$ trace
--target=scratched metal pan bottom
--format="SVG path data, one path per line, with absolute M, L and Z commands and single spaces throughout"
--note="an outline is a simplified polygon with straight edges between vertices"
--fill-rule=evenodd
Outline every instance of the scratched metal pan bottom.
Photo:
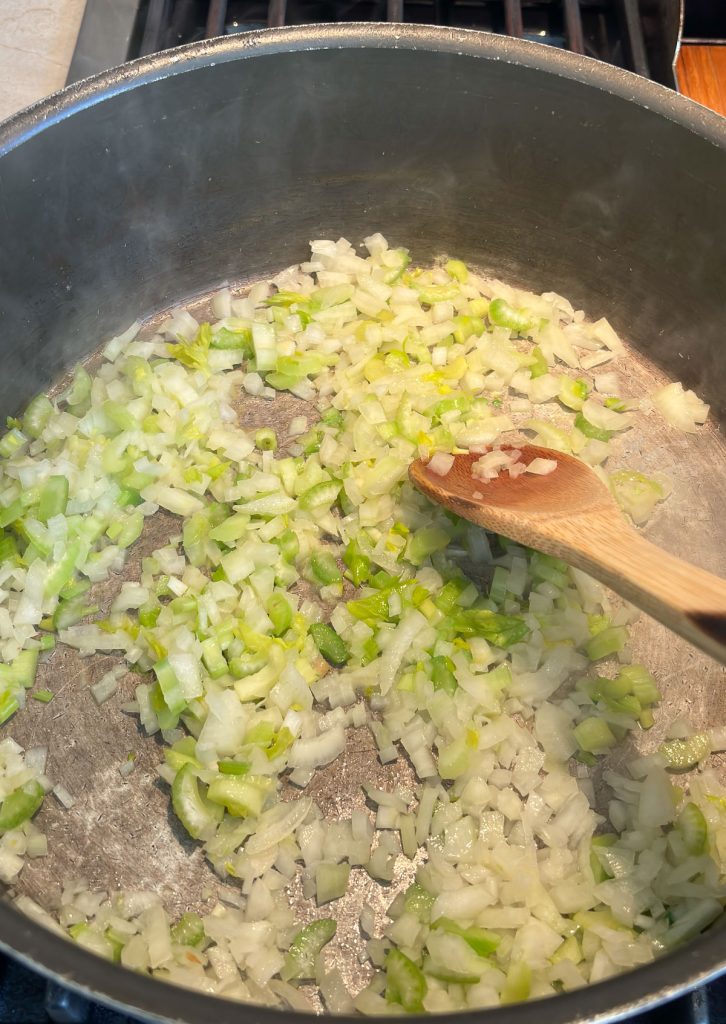
M 533 291 L 555 288 L 594 317 L 606 315 L 634 348 L 630 391 L 648 390 L 654 380 L 681 380 L 712 404 L 712 424 L 694 438 L 670 433 L 649 420 L 640 451 L 621 450 L 618 458 L 670 474 L 675 491 L 649 524 L 650 538 L 711 571 L 726 573 L 726 478 L 722 434 L 726 373 L 722 284 L 726 262 L 726 131 L 720 119 L 657 86 L 603 65 L 529 44 L 462 31 L 410 26 L 367 25 L 289 29 L 200 44 L 143 60 L 76 86 L 0 127 L 0 412 L 10 414 L 137 316 L 149 317 L 192 296 L 200 303 L 224 280 L 257 280 L 305 257 L 310 238 L 343 235 L 354 242 L 379 229 L 424 265 L 444 252 Z M 149 888 L 162 894 L 171 912 L 201 905 L 204 887 L 217 884 L 196 848 L 177 831 L 154 771 L 162 752 L 117 705 L 130 697 L 131 679 L 99 710 L 85 692 L 106 659 L 83 660 L 60 648 L 51 661 L 53 704 L 19 715 L 12 729 L 23 744 L 48 743 L 51 771 L 78 799 L 69 812 L 47 800 L 38 822 L 49 835 L 50 856 L 25 868 L 19 888 L 48 908 L 58 898 L 62 878 L 82 876 L 96 888 Z M 0 902 L 0 947 L 95 997 L 152 1019 L 210 1022 L 280 1020 L 279 1012 L 227 1003 L 125 972 L 54 936 Z M 726 967 L 721 936 L 713 933 L 654 964 L 570 995 L 485 1013 L 488 1019 L 521 1024 L 545 1012 L 552 1024 L 586 1018 L 606 1020 L 673 996 Z M 642 738 L 647 751 L 661 739 L 665 722 L 682 713 L 697 727 L 724 721 L 724 671 L 645 618 L 633 628 L 633 654 L 651 668 L 665 692 L 657 727 Z M 331 818 L 362 804 L 361 779 L 389 788 L 401 778 L 379 765 L 366 731 L 352 735 L 343 760 L 320 774 L 310 791 Z M 413 869 L 405 867 L 385 894 L 360 871 L 339 912 L 337 960 L 351 987 L 360 987 L 358 909 L 365 898 L 381 913 Z M 117 767 L 131 749 L 139 754 L 135 772 L 123 782 Z M 140 546 L 155 546 L 171 524 L 159 518 Z M 264 414 L 251 402 L 239 406 L 242 423 Z M 295 410 L 281 403 L 274 415 L 289 419 Z

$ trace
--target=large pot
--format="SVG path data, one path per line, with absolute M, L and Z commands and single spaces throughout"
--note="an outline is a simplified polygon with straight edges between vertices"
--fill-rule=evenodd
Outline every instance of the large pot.
M 717 420 L 726 408 L 723 288 L 726 265 L 726 121 L 660 87 L 595 62 L 537 46 L 471 32 L 408 26 L 367 25 L 276 30 L 204 43 L 155 56 L 78 84 L 0 126 L 0 412 L 10 414 L 66 367 L 133 319 L 235 277 L 263 275 L 303 258 L 309 238 L 343 234 L 354 242 L 380 229 L 424 262 L 446 251 L 532 289 L 556 288 L 596 316 L 606 314 L 646 357 L 710 401 Z M 92 996 L 151 1018 L 215 1023 L 279 1019 L 278 1012 L 219 1001 L 131 974 L 92 956 L 23 917 L 6 902 L 0 904 L 0 946 L 16 957 Z M 721 971 L 726 965 L 722 935 L 713 932 L 656 963 L 574 994 L 484 1014 L 514 1024 L 544 1014 L 551 1024 L 585 1018 L 604 1020 L 666 1000 Z M 673 548 L 717 569 L 719 528 L 723 542 L 723 476 L 719 466 L 702 477 L 700 492 L 722 515 L 673 539 Z M 699 708 L 709 717 L 723 710 L 722 672 L 698 661 Z

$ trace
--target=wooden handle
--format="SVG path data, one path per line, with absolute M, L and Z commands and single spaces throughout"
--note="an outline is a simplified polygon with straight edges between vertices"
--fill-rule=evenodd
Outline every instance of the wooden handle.
M 596 545 L 567 554 L 573 562 L 720 662 L 726 664 L 726 581 L 704 570 L 687 563 L 651 543 L 620 520 L 614 521 L 609 518 L 598 522 Z

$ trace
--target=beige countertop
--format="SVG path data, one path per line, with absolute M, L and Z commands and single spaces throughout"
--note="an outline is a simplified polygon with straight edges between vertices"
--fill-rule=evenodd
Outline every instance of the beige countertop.
M 62 87 L 65 82 L 84 9 L 87 0 L 0 0 L 0 120 Z

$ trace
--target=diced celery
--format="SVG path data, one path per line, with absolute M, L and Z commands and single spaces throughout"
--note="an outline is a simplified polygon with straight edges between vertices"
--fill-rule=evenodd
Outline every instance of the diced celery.
M 166 705 L 171 715 L 178 715 L 186 708 L 187 704 L 181 685 L 168 661 L 165 657 L 154 665 L 154 671 Z
M 495 298 L 489 303 L 488 316 L 492 324 L 496 326 L 504 327 L 520 335 L 526 335 L 533 327 L 532 315 L 523 309 L 516 309 L 503 299 Z
M 432 923 L 432 929 L 439 929 L 462 938 L 474 951 L 478 955 L 484 957 L 496 951 L 501 942 L 501 936 L 489 930 L 475 926 L 464 928 L 448 917 L 439 917 Z
M 223 806 L 234 817 L 258 816 L 261 812 L 269 789 L 267 780 L 251 776 L 220 774 L 217 778 L 213 779 L 209 786 L 207 793 L 208 800 L 215 804 Z
M 36 781 L 30 781 L 20 788 L 13 791 L 3 799 L 0 808 L 0 831 L 6 832 L 19 826 L 31 818 L 39 809 L 43 801 L 45 793 L 41 785 Z
M 428 557 L 446 547 L 450 541 L 450 534 L 439 527 L 432 527 L 423 527 L 412 534 L 407 545 L 406 556 L 414 565 L 420 565 Z
M 454 665 L 450 658 L 443 656 L 434 656 L 431 660 L 431 678 L 435 690 L 441 689 L 448 693 L 453 695 L 458 687 L 454 671 Z
M 548 373 L 549 367 L 546 359 L 542 351 L 539 346 L 535 346 L 532 350 L 531 355 L 533 360 L 529 366 L 532 379 L 535 379 Z
M 574 737 L 581 750 L 590 753 L 598 753 L 615 745 L 616 738 L 607 723 L 602 718 L 590 717 L 585 719 L 574 728 Z
M 23 433 L 34 439 L 39 438 L 45 429 L 54 411 L 53 405 L 46 395 L 40 393 L 27 405 L 22 422 Z
M 603 630 L 591 639 L 585 647 L 586 654 L 591 661 L 595 661 L 619 652 L 624 648 L 628 638 L 627 630 L 621 626 L 612 626 Z
M 531 989 L 531 969 L 526 961 L 512 961 L 510 965 L 500 997 L 501 1003 L 505 1005 L 523 1001 L 529 997 Z
M 268 600 L 266 609 L 273 626 L 273 635 L 277 637 L 282 636 L 291 627 L 293 619 L 293 613 L 289 602 L 285 596 L 279 592 L 274 592 Z
M 328 585 L 342 581 L 342 575 L 335 559 L 331 552 L 324 550 L 318 550 L 313 553 L 310 559 L 309 567 L 311 575 L 315 581 L 322 585 Z
M 211 637 L 201 642 L 202 660 L 211 678 L 216 679 L 228 673 L 229 667 L 218 642 L 215 638 Z
M 343 554 L 343 561 L 348 570 L 346 575 L 353 583 L 357 587 L 361 586 L 370 577 L 371 562 L 369 557 L 362 553 L 356 540 L 352 539 L 348 544 Z
M 386 998 L 388 1002 L 400 1004 L 407 1013 L 422 1013 L 424 1009 L 423 1002 L 427 992 L 427 985 L 425 977 L 420 968 L 410 959 L 398 950 L 394 948 L 387 953 L 385 964 L 386 980 Z
M 37 517 L 40 522 L 47 523 L 48 519 L 65 513 L 68 499 L 69 485 L 67 477 L 58 475 L 47 477 L 41 489 L 37 510 Z
M 204 926 L 202 918 L 196 913 L 192 912 L 185 912 L 181 917 L 171 928 L 171 935 L 172 941 L 185 946 L 195 947 L 199 946 L 203 943 L 205 936 Z
M 335 935 L 337 927 L 336 921 L 332 919 L 319 919 L 308 924 L 297 933 L 292 942 L 285 959 L 280 975 L 284 981 L 314 978 L 316 960 L 322 949 Z
M 327 623 L 312 623 L 308 631 L 312 637 L 322 657 L 332 665 L 339 668 L 348 661 L 350 656 L 350 650 L 348 646 L 331 625 Z
M 177 773 L 172 786 L 172 805 L 175 813 L 192 838 L 197 839 L 209 836 L 223 816 L 224 809 L 201 796 L 195 767 L 191 764 L 186 764 Z
M 705 817 L 697 804 L 688 801 L 683 808 L 676 821 L 676 827 L 680 833 L 687 851 L 692 856 L 700 856 L 706 852 L 708 845 L 708 827 Z
M 709 733 L 697 733 L 686 739 L 676 739 L 664 742 L 658 747 L 658 752 L 663 759 L 667 768 L 676 771 L 688 771 L 711 754 L 711 741 Z

